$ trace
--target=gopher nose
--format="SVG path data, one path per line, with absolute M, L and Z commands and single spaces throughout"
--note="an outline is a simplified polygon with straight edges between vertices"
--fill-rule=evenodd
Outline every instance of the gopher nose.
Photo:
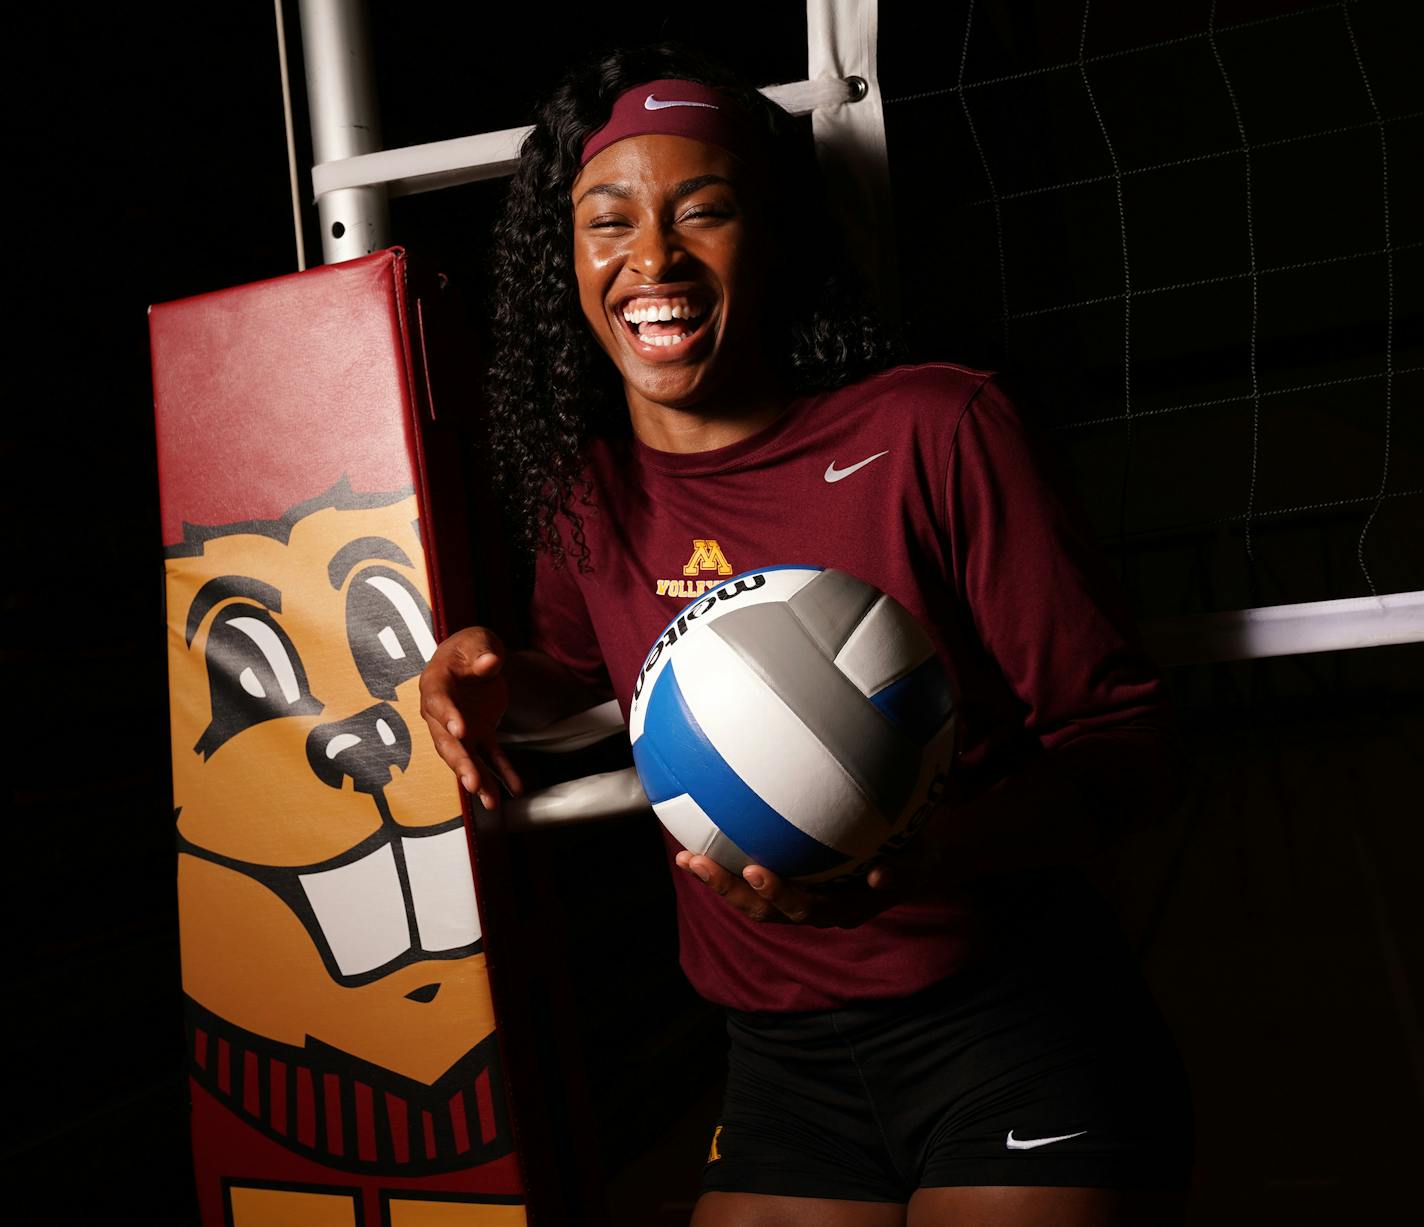
M 393 707 L 386 703 L 378 703 L 345 720 L 317 725 L 308 735 L 306 746 L 308 762 L 318 778 L 331 787 L 341 789 L 349 777 L 356 792 L 378 793 L 390 783 L 392 767 L 403 772 L 410 760 L 411 740 L 407 726 Z

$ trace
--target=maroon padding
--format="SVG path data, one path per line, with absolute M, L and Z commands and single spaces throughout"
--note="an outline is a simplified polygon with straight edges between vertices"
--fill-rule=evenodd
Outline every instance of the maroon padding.
M 469 416 L 471 338 L 450 331 L 439 279 L 412 275 L 403 250 L 391 249 L 368 257 L 152 308 L 150 317 L 164 548 L 182 556 L 213 527 L 277 522 L 340 484 L 357 496 L 415 488 L 436 636 L 475 621 L 503 623 L 503 609 L 475 608 L 473 572 L 497 556 L 492 542 L 471 541 L 459 450 L 469 444 L 446 420 Z M 446 1145 L 442 1123 L 412 1098 L 343 1072 L 314 1085 L 298 1051 L 258 1051 L 260 1037 L 246 1036 L 249 1049 L 237 1065 L 226 1037 L 213 1044 L 190 1008 L 195 1078 L 217 1092 L 193 1118 L 204 1223 L 222 1222 L 216 1180 L 262 1178 L 322 1183 L 312 1153 L 343 1154 L 348 1168 L 332 1167 L 331 1180 L 374 1190 L 385 1179 L 373 1167 L 428 1158 Z M 470 834 L 500 1059 L 457 1096 L 449 1141 L 458 1149 L 496 1142 L 507 1113 L 515 1150 L 484 1162 L 471 1189 L 526 1203 L 529 1221 L 539 1227 L 602 1221 L 601 1199 L 591 1187 L 594 1144 L 548 1122 L 584 1120 L 584 1111 L 562 1104 L 563 1090 L 541 1076 L 541 1053 L 533 1049 L 528 975 L 502 836 L 496 819 L 472 808 L 453 780 Z M 430 1191 L 465 1187 L 446 1164 Z M 487 575 L 483 592 L 501 587 Z
M 414 379 L 410 357 L 405 254 L 398 250 L 151 308 L 150 319 L 164 546 L 183 541 L 183 524 L 222 525 L 244 520 L 275 519 L 346 474 L 354 491 L 385 491 L 412 484 L 415 419 L 421 392 Z M 260 379 L 250 369 L 255 357 L 263 363 Z

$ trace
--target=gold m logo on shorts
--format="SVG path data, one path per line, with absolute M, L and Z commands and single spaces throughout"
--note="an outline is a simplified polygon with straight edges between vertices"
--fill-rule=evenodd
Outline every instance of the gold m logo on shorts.
M 693 539 L 694 550 L 689 560 L 683 567 L 684 576 L 696 576 L 700 571 L 715 570 L 718 575 L 731 575 L 734 571 L 715 539 Z
M 709 1152 L 705 1162 L 708 1164 L 721 1160 L 721 1156 L 719 1151 L 718 1142 L 723 1129 L 723 1125 L 717 1125 L 709 1148 Z

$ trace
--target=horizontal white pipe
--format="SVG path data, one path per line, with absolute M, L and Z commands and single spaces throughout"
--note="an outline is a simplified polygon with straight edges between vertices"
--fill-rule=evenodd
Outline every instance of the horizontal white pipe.
M 505 824 L 509 829 L 520 830 L 562 823 L 610 818 L 647 810 L 649 803 L 635 770 L 630 767 L 621 770 L 590 776 L 561 783 L 520 798 L 503 802 Z
M 1208 663 L 1399 644 L 1424 640 L 1424 591 L 1264 607 L 1156 620 L 1143 623 L 1142 630 L 1148 646 L 1159 662 L 1166 665 Z
M 372 153 L 319 164 L 312 168 L 313 191 L 317 199 L 338 189 L 387 183 L 390 195 L 412 194 L 458 183 L 474 181 L 512 173 L 519 160 L 519 147 L 531 128 L 527 126 Z
M 315 200 L 337 190 L 386 184 L 390 195 L 405 195 L 512 174 L 518 162 L 520 146 L 532 127 L 526 126 L 365 154 L 317 164 L 311 169 Z M 847 102 L 859 92 L 853 83 L 834 77 L 767 86 L 761 92 L 794 115 Z
M 760 92 L 792 115 L 801 115 L 857 100 L 861 97 L 864 89 L 864 81 L 827 75 L 815 79 L 763 87 Z
M 569 752 L 584 748 L 616 733 L 626 732 L 626 727 L 618 702 L 611 699 L 604 703 L 530 732 L 514 732 L 500 731 L 498 739 L 501 744 L 550 752 Z

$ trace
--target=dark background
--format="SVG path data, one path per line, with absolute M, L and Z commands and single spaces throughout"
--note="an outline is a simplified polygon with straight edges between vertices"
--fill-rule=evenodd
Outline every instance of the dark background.
M 1424 589 L 1424 433 L 1420 10 L 1405 0 L 1315 4 L 1266 0 L 882 3 L 880 54 L 906 328 L 915 355 L 1009 370 L 1062 451 L 1141 618 Z M 56 1198 L 48 1222 L 194 1222 L 186 1153 L 157 508 L 145 307 L 295 269 L 274 26 L 269 5 L 158 5 L 17 9 L 12 20 L 11 379 L 5 426 L 6 916 L 15 973 L 8 992 L 12 1073 L 4 1145 L 6 1169 Z M 1186 1057 L 1198 1099 L 1197 1223 L 1368 1221 L 1403 1203 L 1424 1135 L 1420 785 L 1424 746 L 1424 648 L 1416 645 L 1168 671 L 1192 738 L 1198 784 L 1174 821 L 1123 851 L 1112 894 Z M 642 821 L 545 839 L 541 902 L 576 919 L 549 958 L 567 960 L 616 1222 L 681 1221 L 716 1104 L 716 1023 L 677 975 L 660 853 Z M 720 52 L 758 84 L 803 79 L 807 67 L 801 7 L 734 2 L 668 15 L 643 8 L 568 15 L 516 6 L 492 27 L 488 5 L 372 5 L 379 93 L 388 148 L 516 125 L 569 61 L 595 46 L 671 34 Z M 393 201 L 392 238 L 434 258 L 464 289 L 477 345 L 487 234 L 503 188 L 495 182 Z M 616 899 L 591 892 L 578 865 L 633 865 Z M 308 165 L 296 6 L 288 6 L 301 165 Z M 580 944 L 598 906 L 599 957 Z M 314 207 L 306 208 L 309 259 L 320 252 Z

